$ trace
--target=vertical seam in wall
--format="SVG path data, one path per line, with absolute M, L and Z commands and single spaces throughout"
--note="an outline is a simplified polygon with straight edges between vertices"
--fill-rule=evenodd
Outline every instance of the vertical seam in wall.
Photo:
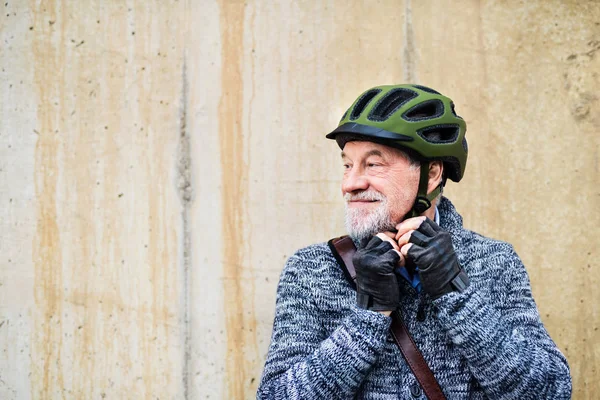
M 184 340 L 183 369 L 182 374 L 184 390 L 184 399 L 188 399 L 189 393 L 189 374 L 191 355 L 190 344 L 190 299 L 189 301 L 190 287 L 191 242 L 190 219 L 190 210 L 192 198 L 191 171 L 192 160 L 191 156 L 190 139 L 187 131 L 188 105 L 188 93 L 189 89 L 187 75 L 187 66 L 185 53 L 184 52 L 182 72 L 182 86 L 179 125 L 178 181 L 178 193 L 182 206 L 181 214 L 182 226 L 182 260 L 183 296 L 182 300 L 183 308 L 183 322 Z
M 405 0 L 405 10 L 404 33 L 403 60 L 403 65 L 404 79 L 406 83 L 418 83 L 418 79 L 416 73 L 416 49 L 413 26 L 412 23 L 412 13 L 411 0 Z

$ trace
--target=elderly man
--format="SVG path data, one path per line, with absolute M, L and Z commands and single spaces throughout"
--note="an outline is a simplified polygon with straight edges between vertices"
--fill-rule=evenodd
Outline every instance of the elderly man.
M 571 380 L 567 362 L 544 328 L 531 293 L 530 283 L 524 266 L 510 244 L 485 237 L 463 228 L 461 217 L 450 201 L 440 194 L 447 179 L 459 182 L 463 176 L 467 159 L 466 124 L 456 113 L 451 100 L 432 89 L 417 85 L 376 86 L 362 94 L 345 113 L 337 129 L 327 136 L 341 146 L 344 169 L 342 190 L 346 204 L 346 224 L 352 257 L 339 256 L 334 242 L 315 244 L 296 252 L 286 263 L 279 282 L 272 339 L 257 399 L 411 399 L 420 397 L 458 399 L 563 399 L 571 396 Z M 400 325 L 412 336 L 414 351 L 403 349 L 395 333 Z M 426 366 L 434 383 L 423 384 Z M 425 368 L 413 360 L 419 352 Z M 355 271 L 355 281 L 349 278 L 352 267 Z

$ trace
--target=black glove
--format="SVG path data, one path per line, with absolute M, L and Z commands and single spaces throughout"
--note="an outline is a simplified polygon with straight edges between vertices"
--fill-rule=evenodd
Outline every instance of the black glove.
M 409 242 L 414 244 L 409 249 L 406 256 L 411 259 L 418 265 L 423 288 L 434 300 L 450 292 L 454 291 L 463 292 L 469 285 L 469 280 L 467 275 L 458 263 L 458 259 L 451 242 L 451 238 L 449 233 L 445 231 L 434 222 L 428 218 L 412 233 Z
M 398 306 L 400 296 L 398 283 L 394 271 L 400 258 L 390 243 L 375 236 L 367 243 L 366 246 L 356 252 L 353 257 L 353 261 L 356 272 L 357 294 L 357 305 L 362 308 L 377 311 L 394 311 Z

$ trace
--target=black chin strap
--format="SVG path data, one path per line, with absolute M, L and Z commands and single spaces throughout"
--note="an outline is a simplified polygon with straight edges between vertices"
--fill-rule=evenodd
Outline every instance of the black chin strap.
M 421 163 L 420 172 L 420 178 L 418 191 L 416 199 L 412 209 L 407 216 L 407 218 L 415 217 L 423 214 L 427 209 L 431 207 L 431 203 L 441 192 L 441 184 L 436 187 L 431 193 L 427 194 L 428 181 L 429 169 L 429 162 L 425 161 Z

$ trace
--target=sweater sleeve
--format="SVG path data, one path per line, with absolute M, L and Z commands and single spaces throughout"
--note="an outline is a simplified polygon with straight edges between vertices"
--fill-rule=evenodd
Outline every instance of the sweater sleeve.
M 315 261 L 309 260 L 296 254 L 289 259 L 283 271 L 278 285 L 273 332 L 265 366 L 256 399 L 347 399 L 353 397 L 384 347 L 391 319 L 381 314 L 365 310 L 354 308 L 348 317 L 327 337 L 321 321 L 329 316 L 317 308 L 313 298 L 315 294 L 306 275 L 309 271 L 316 272 L 318 268 L 313 268 Z M 322 275 L 312 279 L 325 279 Z
M 495 256 L 490 260 L 491 268 L 498 267 L 502 272 L 495 282 L 496 291 L 494 296 L 483 296 L 476 285 L 471 285 L 464 293 L 451 293 L 436 300 L 435 304 L 438 309 L 438 318 L 450 338 L 468 362 L 469 368 L 487 395 L 491 399 L 571 399 L 571 377 L 566 359 L 549 336 L 541 321 L 537 308 L 532 296 L 529 278 L 521 261 L 510 245 L 508 251 Z

